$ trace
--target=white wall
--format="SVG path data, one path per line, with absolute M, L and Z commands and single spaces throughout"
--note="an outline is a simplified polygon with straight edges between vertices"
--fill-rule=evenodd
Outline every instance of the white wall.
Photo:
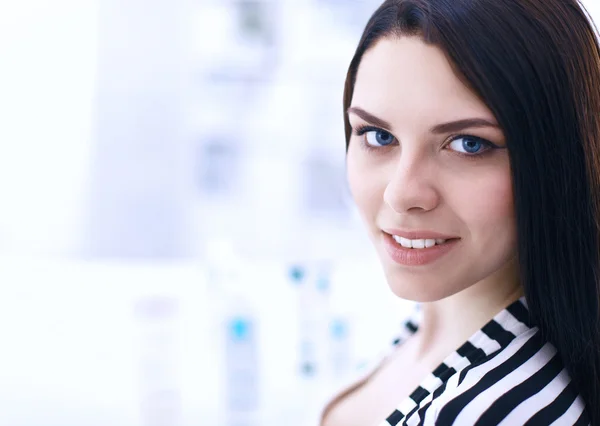
M 82 203 L 87 178 L 88 158 L 92 128 L 92 111 L 96 66 L 96 30 L 97 0 L 1 0 L 0 5 L 0 247 L 0 252 L 36 254 L 68 254 L 78 243 Z

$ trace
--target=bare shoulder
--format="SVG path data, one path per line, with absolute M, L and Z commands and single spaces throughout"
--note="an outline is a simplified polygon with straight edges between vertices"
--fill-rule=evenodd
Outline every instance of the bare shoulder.
M 329 403 L 324 412 L 321 426 L 347 426 L 375 424 L 385 417 L 397 406 L 398 402 L 407 397 L 419 384 L 427 372 L 410 364 L 406 354 L 405 347 L 401 346 L 380 363 L 380 364 L 369 376 L 349 387 L 342 392 Z
M 344 415 L 347 410 L 344 405 L 351 396 L 361 391 L 368 379 L 368 377 L 359 381 L 344 389 L 339 393 L 327 404 L 322 413 L 320 426 L 335 426 L 343 424 Z

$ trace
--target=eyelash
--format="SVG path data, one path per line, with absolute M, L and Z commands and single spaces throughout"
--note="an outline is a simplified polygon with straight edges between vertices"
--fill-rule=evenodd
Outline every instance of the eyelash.
M 496 149 L 501 149 L 498 146 L 482 138 L 476 136 L 463 134 L 457 134 L 449 137 L 444 145 L 444 148 L 457 139 L 466 138 L 466 137 L 475 139 L 489 148 L 480 154 L 466 154 L 454 151 L 455 154 L 470 160 L 477 160 L 489 154 Z M 366 133 L 372 131 L 380 131 L 392 134 L 383 129 L 367 125 L 358 125 L 354 132 L 355 136 L 362 136 Z M 365 142 L 365 138 L 361 138 L 360 142 L 362 147 L 368 151 L 373 152 L 397 144 L 397 138 L 395 143 L 386 146 L 378 147 L 370 145 Z

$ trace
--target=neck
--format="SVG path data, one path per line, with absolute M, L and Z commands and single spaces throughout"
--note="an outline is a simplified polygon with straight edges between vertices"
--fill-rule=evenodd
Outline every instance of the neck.
M 441 363 L 448 354 L 459 347 L 477 331 L 490 321 L 494 316 L 523 295 L 523 291 L 517 277 L 516 270 L 512 265 L 508 265 L 505 269 L 473 285 L 462 291 L 444 299 L 432 302 L 422 303 L 423 318 L 415 335 L 415 356 L 419 362 L 424 362 L 434 368 Z

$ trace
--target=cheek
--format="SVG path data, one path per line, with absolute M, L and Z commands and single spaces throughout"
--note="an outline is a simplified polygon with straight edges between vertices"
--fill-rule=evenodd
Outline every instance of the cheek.
M 463 190 L 455 192 L 455 210 L 459 215 L 471 234 L 471 238 L 475 241 L 484 244 L 489 244 L 500 247 L 504 250 L 514 250 L 516 237 L 514 204 L 512 185 L 509 168 L 492 170 L 472 180 L 468 184 L 462 183 Z M 497 244 L 500 240 L 504 244 Z

